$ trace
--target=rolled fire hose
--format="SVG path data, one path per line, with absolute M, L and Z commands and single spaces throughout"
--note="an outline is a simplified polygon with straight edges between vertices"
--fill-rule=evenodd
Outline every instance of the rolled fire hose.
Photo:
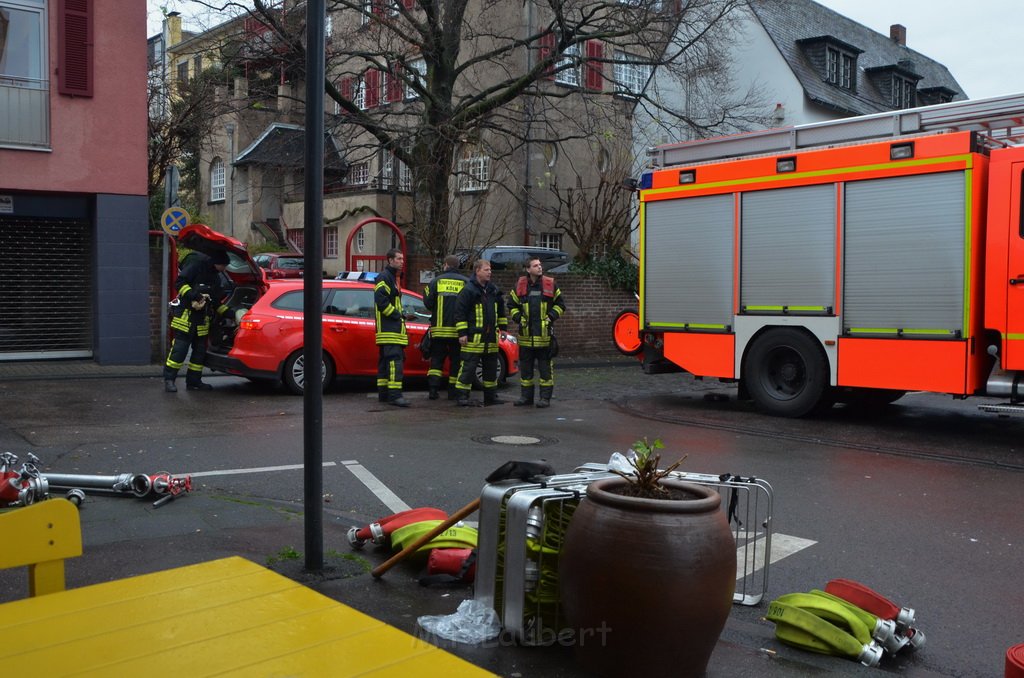
M 826 584 L 825 592 L 843 599 L 883 619 L 891 620 L 896 624 L 897 632 L 905 636 L 913 649 L 920 649 L 925 643 L 925 634 L 913 626 L 915 622 L 915 611 L 911 608 L 901 607 L 876 591 L 856 581 L 845 579 L 833 579 Z
M 435 508 L 425 507 L 403 511 L 380 519 L 361 528 L 353 527 L 349 529 L 347 536 L 352 548 L 361 549 L 368 540 L 376 545 L 383 545 L 394 530 L 409 524 L 426 520 L 444 520 L 449 516 L 445 511 Z
M 416 549 L 417 552 L 422 552 L 437 548 L 476 548 L 478 540 L 478 532 L 475 528 L 454 526 L 448 528 Z M 412 523 L 397 529 L 391 535 L 392 549 L 399 550 L 404 549 L 406 545 L 413 544 L 417 539 L 443 523 L 443 520 L 429 520 Z
M 857 661 L 866 666 L 871 667 L 877 666 L 883 654 L 882 648 L 873 643 L 863 643 L 848 632 L 804 609 L 775 600 L 770 603 L 766 618 L 776 625 L 776 637 L 782 642 L 798 648 L 822 654 L 843 657 Z

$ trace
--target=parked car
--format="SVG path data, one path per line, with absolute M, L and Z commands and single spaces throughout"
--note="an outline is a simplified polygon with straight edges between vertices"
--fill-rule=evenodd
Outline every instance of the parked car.
M 523 271 L 531 258 L 539 258 L 546 272 L 559 273 L 567 271 L 571 259 L 567 252 L 553 248 L 534 246 L 491 246 L 480 248 L 470 248 L 456 250 L 456 255 L 460 257 L 460 267 L 464 269 L 470 269 L 474 261 L 480 258 L 487 259 L 491 262 L 493 271 L 508 270 Z
M 219 332 L 207 352 L 207 366 L 212 369 L 253 379 L 281 380 L 293 393 L 302 394 L 306 379 L 303 351 L 303 283 L 299 281 L 272 281 L 267 293 L 256 301 L 231 332 Z M 373 377 L 377 376 L 378 348 L 375 343 L 374 283 L 364 280 L 324 280 L 323 285 L 323 385 L 325 389 L 337 376 L 356 376 Z M 410 343 L 406 350 L 404 372 L 407 377 L 426 376 L 430 363 L 422 357 L 418 345 L 429 326 L 430 315 L 419 294 L 403 289 L 402 297 Z M 499 343 L 499 382 L 518 371 L 518 347 L 514 337 L 504 336 Z
M 266 271 L 268 278 L 274 279 L 291 278 L 303 278 L 304 264 L 304 255 L 295 253 L 263 253 L 253 256 L 255 263 Z
M 212 370 L 257 380 L 283 381 L 293 393 L 302 394 L 305 381 L 303 350 L 303 311 L 304 281 L 293 279 L 268 280 L 264 269 L 258 266 L 240 241 L 216 232 L 202 224 L 192 224 L 179 233 L 179 243 L 206 254 L 220 250 L 228 252 L 229 262 L 226 271 L 228 295 L 225 301 L 231 310 L 219 317 L 212 330 L 205 364 Z M 321 371 L 324 389 L 338 376 L 376 377 L 378 352 L 375 342 L 374 273 L 342 273 L 339 280 L 324 280 L 322 298 L 324 359 Z M 406 312 L 410 344 L 406 349 L 405 376 L 426 376 L 430 364 L 421 355 L 418 345 L 429 326 L 429 314 L 419 294 L 403 289 L 403 307 Z M 519 356 L 516 338 L 503 333 L 499 345 L 499 382 L 518 372 Z M 479 388 L 482 375 L 478 370 L 476 382 Z

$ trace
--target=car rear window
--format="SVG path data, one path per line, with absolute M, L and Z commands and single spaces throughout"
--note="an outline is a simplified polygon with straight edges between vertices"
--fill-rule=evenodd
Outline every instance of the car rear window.
M 304 259 L 300 258 L 282 258 L 278 260 L 278 267 L 282 269 L 297 270 L 302 270 L 304 266 Z

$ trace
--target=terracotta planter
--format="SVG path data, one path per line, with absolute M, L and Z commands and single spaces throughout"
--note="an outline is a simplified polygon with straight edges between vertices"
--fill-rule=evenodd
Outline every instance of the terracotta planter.
M 608 490 L 627 484 L 622 478 L 593 482 L 569 525 L 560 559 L 560 599 L 574 635 L 577 660 L 588 670 L 604 676 L 702 676 L 730 612 L 736 579 L 736 547 L 717 492 L 705 486 L 677 481 L 663 481 L 666 486 L 685 496 L 681 499 L 655 500 L 626 497 Z

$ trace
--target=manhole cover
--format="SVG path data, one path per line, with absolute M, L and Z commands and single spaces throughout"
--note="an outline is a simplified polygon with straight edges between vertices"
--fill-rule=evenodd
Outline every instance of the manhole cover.
M 495 443 L 513 445 L 531 445 L 538 444 L 542 441 L 540 438 L 529 436 L 507 435 L 497 436 L 490 439 Z
M 559 441 L 554 438 L 539 436 L 513 435 L 495 435 L 493 436 L 475 436 L 471 439 L 475 442 L 483 444 L 489 444 L 525 446 L 541 446 L 554 444 Z

